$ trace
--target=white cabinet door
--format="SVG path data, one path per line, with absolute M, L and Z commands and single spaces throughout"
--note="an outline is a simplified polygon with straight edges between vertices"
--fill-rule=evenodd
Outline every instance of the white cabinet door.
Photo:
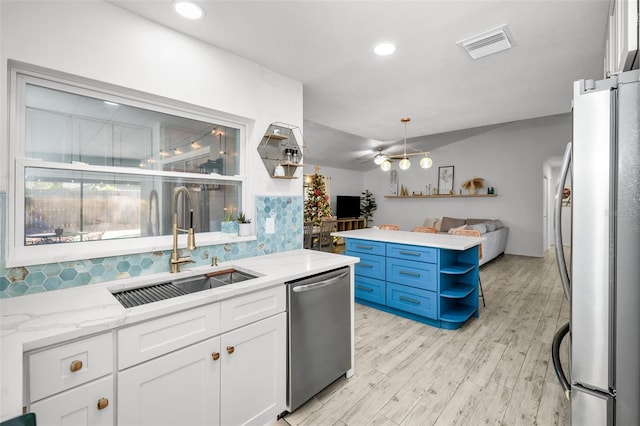
M 219 425 L 220 411 L 220 337 L 215 337 L 168 354 L 125 370 L 118 373 L 118 425 L 154 426 L 167 425 Z
M 103 378 L 58 394 L 30 405 L 30 411 L 36 413 L 36 420 L 39 425 L 74 426 L 102 426 L 113 425 L 114 414 L 113 377 L 110 375 Z
M 232 331 L 221 336 L 222 361 L 221 394 L 221 425 L 265 424 L 276 421 L 277 415 L 285 410 L 286 396 L 286 312 L 274 316 Z

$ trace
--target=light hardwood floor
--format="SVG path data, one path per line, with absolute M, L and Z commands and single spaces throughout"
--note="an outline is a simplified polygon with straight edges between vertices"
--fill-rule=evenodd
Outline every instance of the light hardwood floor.
M 487 304 L 486 308 L 481 307 L 480 318 L 472 320 L 459 330 L 451 331 L 435 328 L 356 304 L 355 317 L 356 374 L 351 379 L 341 378 L 297 410 L 279 421 L 277 426 L 296 425 L 444 425 L 569 425 L 568 405 L 555 375 L 551 361 L 551 343 L 555 330 L 568 319 L 568 305 L 563 295 L 553 250 L 543 258 L 506 255 L 481 268 L 480 272 Z M 566 348 L 562 349 L 566 360 Z

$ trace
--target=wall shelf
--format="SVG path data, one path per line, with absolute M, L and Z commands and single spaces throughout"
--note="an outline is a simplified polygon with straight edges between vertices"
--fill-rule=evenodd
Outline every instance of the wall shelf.
M 473 194 L 453 195 L 448 195 L 443 194 L 439 195 L 418 195 L 412 196 L 384 195 L 384 198 L 412 199 L 425 198 L 480 198 L 493 197 L 497 197 L 497 194 L 479 194 L 471 195 Z
M 277 179 L 297 179 L 296 172 L 299 167 L 303 167 L 302 160 L 302 149 L 297 140 L 303 138 L 298 127 L 282 123 L 271 123 L 258 146 L 258 151 L 267 171 L 272 178 Z M 276 169 L 280 165 L 283 169 L 283 176 L 276 176 Z M 297 128 L 298 136 L 294 132 Z

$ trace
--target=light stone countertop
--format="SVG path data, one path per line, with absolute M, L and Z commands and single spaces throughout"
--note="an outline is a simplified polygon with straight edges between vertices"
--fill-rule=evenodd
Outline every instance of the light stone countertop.
M 344 266 L 352 265 L 358 262 L 359 258 L 308 250 L 296 250 L 287 252 L 218 263 L 218 267 L 204 266 L 190 268 L 186 264 L 181 272 L 173 274 L 169 272 L 102 283 L 0 300 L 0 422 L 22 414 L 23 398 L 23 353 L 32 350 L 169 314 L 255 291 L 281 285 L 285 282 Z M 254 273 L 258 278 L 235 284 L 203 291 L 132 308 L 125 308 L 111 295 L 111 291 L 186 278 L 229 267 Z
M 483 237 L 474 237 L 454 235 L 449 234 L 412 232 L 406 231 L 396 231 L 369 228 L 358 230 L 335 232 L 330 235 L 340 237 L 376 241 L 388 243 L 392 243 L 412 245 L 462 251 L 478 245 L 487 240 Z

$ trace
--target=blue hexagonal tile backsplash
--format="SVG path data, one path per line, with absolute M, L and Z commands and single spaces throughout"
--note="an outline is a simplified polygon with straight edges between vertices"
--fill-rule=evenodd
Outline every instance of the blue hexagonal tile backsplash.
M 3 237 L 0 248 L 2 255 L 0 265 L 0 298 L 7 298 L 28 294 L 103 282 L 137 276 L 169 271 L 169 262 L 171 250 L 120 256 L 11 268 L 4 268 L 5 241 Z M 293 250 L 302 248 L 303 234 L 303 200 L 301 196 L 256 196 L 255 241 L 232 243 L 199 247 L 190 253 L 196 265 L 208 265 L 213 255 L 224 261 Z M 2 231 L 1 235 L 5 235 L 6 193 L 0 193 L 0 217 L 2 221 Z M 265 234 L 266 218 L 274 218 L 276 228 L 273 234 Z

